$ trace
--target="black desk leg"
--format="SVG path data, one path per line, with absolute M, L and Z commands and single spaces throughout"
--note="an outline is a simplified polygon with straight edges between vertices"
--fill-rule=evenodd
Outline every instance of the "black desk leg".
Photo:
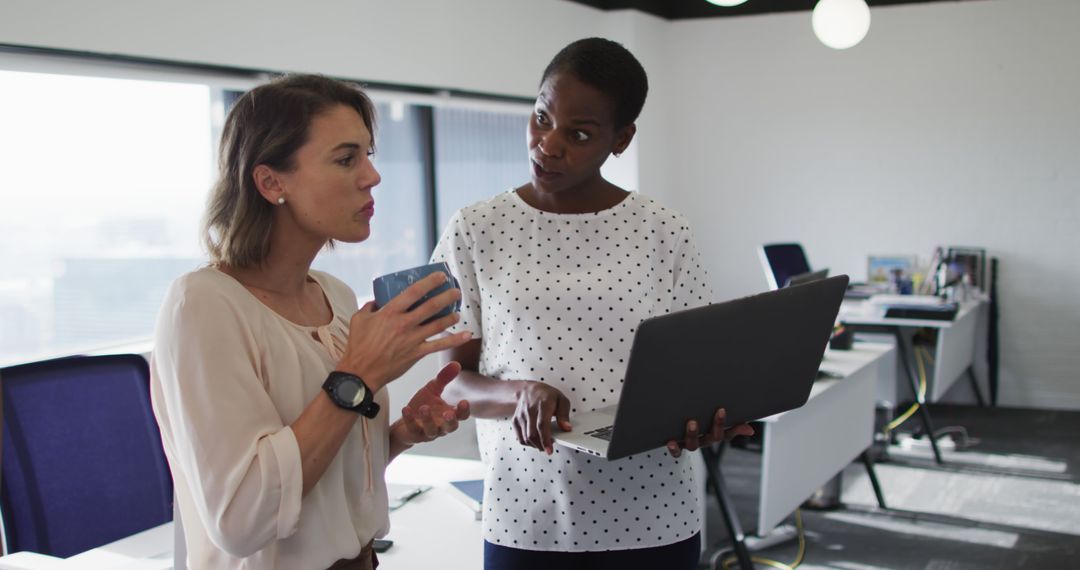
M 986 404 L 983 398 L 972 366 L 966 368 L 966 373 L 970 381 L 978 406 L 985 408 Z
M 750 557 L 749 552 L 745 544 L 745 536 L 740 523 L 732 501 L 728 493 L 719 468 L 720 455 L 710 446 L 700 448 L 707 471 L 707 482 L 712 488 L 719 502 L 720 510 L 728 529 L 738 563 L 742 570 L 755 570 Z
M 919 394 L 919 384 L 911 361 L 908 354 L 907 347 L 899 327 L 893 327 L 900 359 L 904 365 L 915 400 L 919 405 L 918 410 L 921 421 L 929 439 L 936 463 L 943 464 L 943 460 L 934 435 L 934 429 L 928 408 L 924 400 Z
M 997 272 L 998 260 L 995 256 L 990 261 L 990 296 L 987 350 L 988 380 L 988 392 L 990 406 L 996 407 L 998 400 L 999 372 L 999 338 L 998 323 L 999 317 L 997 283 Z
M 868 450 L 864 450 L 860 456 L 862 462 L 865 467 L 878 503 L 881 509 L 887 509 L 887 508 L 880 484 L 876 474 L 876 470 L 872 459 L 869 454 Z

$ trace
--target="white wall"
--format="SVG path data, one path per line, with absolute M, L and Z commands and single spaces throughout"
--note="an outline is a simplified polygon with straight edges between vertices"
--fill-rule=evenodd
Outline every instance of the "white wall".
M 873 8 L 871 31 L 863 43 L 847 51 L 833 51 L 815 41 L 807 13 L 672 23 L 667 56 L 673 88 L 681 94 L 669 102 L 672 204 L 690 215 L 723 299 L 755 292 L 766 286 L 754 249 L 765 241 L 802 241 L 813 266 L 864 278 L 867 254 L 913 253 L 927 258 L 936 244 L 983 246 L 1000 259 L 1002 365 L 1001 404 L 1080 409 L 1080 162 L 1080 3 L 1075 0 L 985 0 Z
M 632 11 L 607 13 L 560 0 L 254 0 L 162 2 L 131 0 L 3 0 L 0 4 L 0 43 L 17 44 L 279 70 L 311 71 L 375 81 L 533 96 L 541 70 L 556 50 L 575 38 L 601 34 L 623 42 L 638 55 L 650 73 L 651 89 L 635 147 L 619 168 L 640 180 L 640 188 L 690 215 L 723 299 L 758 291 L 765 285 L 753 251 L 761 242 L 793 239 L 805 243 L 812 264 L 862 277 L 867 253 L 927 253 L 937 244 L 982 245 L 1002 259 L 1002 404 L 1080 409 L 1080 257 L 1073 250 L 1080 239 L 1080 36 L 1074 29 L 1080 13 L 1077 0 L 985 0 L 874 8 L 871 32 L 863 44 L 843 52 L 830 51 L 813 39 L 807 13 L 669 22 Z
M 291 0 L 187 0 L 180 2 L 128 0 L 4 0 L 0 5 L 0 43 L 17 44 L 286 71 L 306 71 L 369 80 L 532 96 L 544 65 L 559 47 L 602 26 L 603 12 L 567 2 L 524 0 L 314 0 L 302 2 Z
M 609 159 L 609 162 L 626 162 L 634 164 L 632 174 L 622 186 L 640 191 L 665 203 L 671 187 L 668 172 L 668 154 L 671 102 L 679 91 L 668 78 L 666 41 L 670 24 L 660 18 L 630 10 L 611 12 L 607 17 L 608 31 L 603 35 L 621 42 L 640 60 L 649 77 L 649 92 L 644 110 L 636 123 L 637 134 L 631 147 L 618 159 Z M 622 184 L 619 180 L 608 177 L 614 182 Z
M 634 11 L 610 13 L 559 0 L 316 0 L 302 3 L 289 0 L 233 1 L 191 0 L 169 3 L 128 0 L 4 0 L 0 5 L 0 43 L 270 70 L 315 72 L 370 81 L 533 97 L 543 68 L 558 49 L 577 38 L 599 35 L 620 41 L 636 52 L 654 77 L 653 91 L 639 127 L 642 134 L 629 151 L 604 169 L 611 180 L 635 188 L 662 187 L 664 163 L 649 145 L 659 145 L 666 122 L 652 118 L 652 109 L 663 110 L 663 71 L 655 54 L 662 54 L 664 20 Z M 643 183 L 639 184 L 639 145 L 658 159 L 646 164 Z

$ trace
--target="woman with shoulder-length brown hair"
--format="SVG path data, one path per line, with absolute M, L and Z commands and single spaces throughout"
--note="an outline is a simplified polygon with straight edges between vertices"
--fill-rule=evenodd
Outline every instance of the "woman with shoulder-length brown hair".
M 210 265 L 177 278 L 166 295 L 157 324 L 151 384 L 154 409 L 171 469 L 191 568 L 367 569 L 377 565 L 370 543 L 388 529 L 388 503 L 383 473 L 388 462 L 408 447 L 452 432 L 469 414 L 467 402 L 447 403 L 440 394 L 461 368 L 452 362 L 410 400 L 398 422 L 388 423 L 386 386 L 423 356 L 467 342 L 469 334 L 437 336 L 458 320 L 456 314 L 424 322 L 461 296 L 457 289 L 446 290 L 409 312 L 409 307 L 446 281 L 440 273 L 421 280 L 376 312 L 371 302 L 358 310 L 354 293 L 342 281 L 310 267 L 317 253 L 333 241 L 358 242 L 367 239 L 374 210 L 372 190 L 381 179 L 370 159 L 374 149 L 374 106 L 365 94 L 355 86 L 320 76 L 294 74 L 257 87 L 240 98 L 229 113 L 222 138 L 219 178 L 210 195 L 204 230 Z

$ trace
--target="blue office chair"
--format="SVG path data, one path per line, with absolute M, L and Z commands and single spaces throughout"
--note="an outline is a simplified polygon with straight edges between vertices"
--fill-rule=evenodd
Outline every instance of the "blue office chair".
M 172 520 L 172 483 L 158 429 L 150 406 L 148 364 L 137 354 L 65 358 L 0 369 L 3 411 L 2 464 L 0 468 L 0 507 L 8 552 L 30 551 L 66 558 Z
M 810 272 L 810 267 L 801 245 L 797 243 L 774 243 L 761 246 L 759 255 L 770 290 L 774 290 L 783 287 L 791 277 Z

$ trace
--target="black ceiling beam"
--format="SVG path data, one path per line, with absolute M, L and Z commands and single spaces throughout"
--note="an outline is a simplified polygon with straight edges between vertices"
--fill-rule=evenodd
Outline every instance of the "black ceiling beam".
M 744 4 L 733 7 L 723 7 L 714 5 L 704 0 L 568 0 L 603 10 L 613 10 L 634 9 L 670 20 L 718 17 L 725 17 L 812 10 L 817 0 L 749 0 Z M 867 4 L 872 7 L 877 6 L 948 1 L 967 1 L 965 0 L 867 0 Z

